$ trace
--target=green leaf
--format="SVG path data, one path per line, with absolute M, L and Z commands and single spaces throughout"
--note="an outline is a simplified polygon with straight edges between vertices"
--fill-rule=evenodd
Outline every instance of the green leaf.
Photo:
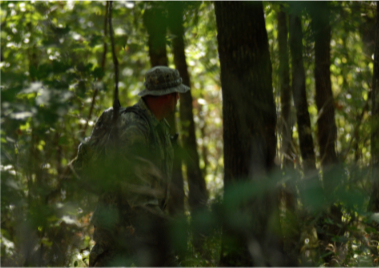
M 57 35 L 64 35 L 69 33 L 71 29 L 70 28 L 67 24 L 65 27 L 56 27 L 52 26 L 52 28 L 53 32 Z
M 102 79 L 104 76 L 104 72 L 101 67 L 95 67 L 93 71 L 92 72 L 93 76 L 98 79 Z
M 69 68 L 71 68 L 70 64 L 68 64 L 68 63 L 55 60 L 53 60 L 52 63 L 52 68 L 54 73 L 58 74 L 66 72 Z
M 91 47 L 95 47 L 95 46 L 103 43 L 103 36 L 98 34 L 93 34 L 93 36 L 92 34 L 90 38 L 89 45 Z

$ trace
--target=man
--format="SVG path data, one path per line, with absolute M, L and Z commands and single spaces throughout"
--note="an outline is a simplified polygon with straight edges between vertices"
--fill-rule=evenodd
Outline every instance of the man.
M 91 167 L 94 176 L 101 177 L 112 186 L 104 184 L 104 189 L 96 209 L 91 219 L 91 223 L 95 226 L 94 239 L 96 243 L 90 253 L 89 265 L 98 267 L 105 266 L 124 266 L 133 264 L 139 266 L 169 266 L 174 264 L 174 258 L 170 250 L 167 229 L 165 210 L 169 194 L 169 184 L 171 180 L 173 161 L 173 151 L 170 137 L 169 126 L 165 118 L 174 112 L 180 93 L 186 93 L 190 88 L 184 85 L 178 71 L 164 66 L 157 66 L 147 72 L 145 78 L 145 89 L 138 94 L 142 98 L 130 109 L 122 110 L 117 121 L 117 141 L 116 146 L 105 146 L 103 155 L 107 156 L 116 150 L 116 156 L 110 162 L 112 167 L 105 171 L 100 171 L 101 161 Z M 112 108 L 105 111 L 98 120 L 90 138 L 85 141 L 83 145 L 79 147 L 77 166 L 80 171 L 81 155 L 91 154 L 80 152 L 101 144 L 106 144 L 108 140 L 103 138 L 101 129 L 106 129 L 105 123 L 111 121 Z

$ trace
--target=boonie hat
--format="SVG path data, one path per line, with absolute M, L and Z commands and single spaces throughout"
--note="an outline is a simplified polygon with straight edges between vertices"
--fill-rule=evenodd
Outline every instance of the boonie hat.
M 182 79 L 180 76 L 178 71 L 165 66 L 156 66 L 146 72 L 145 78 L 145 89 L 138 94 L 141 97 L 149 95 L 158 96 L 166 95 L 174 92 L 183 93 L 187 92 L 190 88 L 182 83 Z

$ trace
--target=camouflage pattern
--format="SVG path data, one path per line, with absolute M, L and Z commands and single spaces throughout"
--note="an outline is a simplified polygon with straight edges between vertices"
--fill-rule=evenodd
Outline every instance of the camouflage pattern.
M 135 230 L 139 230 L 136 222 L 139 217 L 135 212 L 139 210 L 147 211 L 151 217 L 156 217 L 154 222 L 164 221 L 166 216 L 164 212 L 169 194 L 169 185 L 172 176 L 173 156 L 173 150 L 170 137 L 170 126 L 166 120 L 158 121 L 141 98 L 132 108 L 134 112 L 127 112 L 126 108 L 122 108 L 117 122 L 118 135 L 117 160 L 117 166 L 125 165 L 120 174 L 126 175 L 113 183 L 118 184 L 109 191 L 105 191 L 99 198 L 99 202 L 91 218 L 91 223 L 95 226 L 94 239 L 96 244 L 92 249 L 90 255 L 90 266 L 102 266 L 119 256 L 123 255 L 123 264 L 126 264 L 125 253 L 133 256 L 133 250 L 129 247 L 127 242 L 136 239 Z M 109 180 L 108 170 L 102 173 L 96 167 L 104 166 L 105 159 L 109 158 L 112 152 L 112 148 L 109 144 L 111 138 L 109 137 L 113 113 L 113 107 L 104 111 L 98 120 L 90 137 L 85 139 L 78 148 L 78 155 L 72 165 L 79 176 L 84 176 L 94 170 L 92 175 L 103 180 Z M 121 246 L 119 241 L 121 237 L 124 242 Z M 88 178 L 89 182 L 96 179 Z
M 173 150 L 170 137 L 170 126 L 164 118 L 160 123 L 148 108 L 141 98 L 134 106 L 139 112 L 138 114 L 133 112 L 125 112 L 125 108 L 121 109 L 120 115 L 117 122 L 119 146 L 119 151 L 127 153 L 121 155 L 123 161 L 130 163 L 132 158 L 133 165 L 129 175 L 133 173 L 133 180 L 129 179 L 122 184 L 129 193 L 128 197 L 131 207 L 147 205 L 161 205 L 167 202 L 169 193 L 167 185 L 170 183 L 172 175 L 173 155 Z M 113 108 L 109 108 L 103 112 L 97 121 L 91 136 L 87 138 L 79 145 L 77 158 L 73 162 L 74 170 L 79 174 L 84 173 L 83 170 L 89 165 L 100 162 L 110 154 L 109 135 L 111 125 L 105 125 L 112 122 Z M 140 112 L 146 116 L 147 120 L 141 117 Z
M 164 118 L 160 123 L 141 98 L 136 105 L 140 111 L 146 115 L 149 121 L 147 122 L 134 113 L 122 113 L 118 120 L 119 138 L 119 142 L 123 152 L 133 152 L 135 159 L 138 164 L 134 167 L 135 171 L 133 173 L 137 176 L 141 183 L 139 184 L 151 188 L 150 194 L 142 195 L 143 191 L 136 190 L 129 196 L 129 203 L 132 208 L 137 206 L 152 205 L 156 206 L 161 205 L 165 208 L 169 193 L 168 186 L 171 181 L 173 164 L 173 150 L 170 137 L 170 126 Z M 154 190 L 164 189 L 164 193 L 153 193 Z M 147 152 L 141 152 L 141 149 L 147 149 Z M 137 146 L 138 152 L 132 150 Z M 159 174 L 160 171 L 164 174 Z
M 98 120 L 90 137 L 85 139 L 78 148 L 78 156 L 70 165 L 76 177 L 82 180 L 85 187 L 94 188 L 94 192 L 100 193 L 99 201 L 90 221 L 95 227 L 94 236 L 95 244 L 90 253 L 89 266 L 123 266 L 133 264 L 139 266 L 170 266 L 175 263 L 175 259 L 169 248 L 167 226 L 167 215 L 164 211 L 169 197 L 169 185 L 172 177 L 173 155 L 169 126 L 166 120 L 158 121 L 155 116 L 148 108 L 142 98 L 134 106 L 120 109 L 116 124 L 113 123 L 113 108 L 104 111 Z M 185 93 L 190 89 L 183 84 L 178 71 L 164 66 L 157 66 L 147 72 L 145 78 L 145 89 L 137 95 L 142 97 L 147 95 L 160 96 L 176 92 Z
M 190 88 L 182 83 L 182 79 L 180 76 L 178 71 L 165 66 L 156 66 L 148 71 L 145 76 L 145 89 L 138 94 L 138 95 L 142 97 L 147 95 L 160 96 L 176 92 L 183 93 L 187 92 Z
M 112 232 L 110 237 L 110 232 L 105 232 L 101 228 L 95 227 L 95 234 L 98 234 L 96 244 L 92 249 L 90 255 L 90 266 L 98 267 L 113 266 L 137 266 L 172 266 L 176 264 L 175 256 L 169 248 L 168 239 L 169 235 L 167 227 L 167 219 L 159 216 L 144 209 L 144 207 L 132 209 L 129 215 L 129 222 L 132 224 L 122 232 Z M 112 243 L 104 244 L 105 240 L 105 238 Z

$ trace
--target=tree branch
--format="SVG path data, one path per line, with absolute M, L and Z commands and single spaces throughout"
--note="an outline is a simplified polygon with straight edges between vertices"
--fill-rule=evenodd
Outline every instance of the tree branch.
M 109 3 L 107 0 L 105 9 L 104 26 L 104 37 L 103 48 L 104 46 L 101 62 L 101 68 L 104 73 L 106 59 L 107 47 L 106 37 L 107 37 L 107 29 L 108 11 Z M 87 118 L 86 123 L 83 128 L 81 132 L 82 134 L 82 138 L 84 138 L 86 130 L 87 130 L 90 119 L 91 119 L 95 103 L 96 98 L 99 90 L 96 88 L 95 87 L 92 99 L 91 104 L 90 110 Z
M 118 62 L 115 50 L 114 37 L 113 33 L 112 20 L 112 5 L 113 1 L 110 1 L 109 4 L 108 16 L 109 24 L 109 31 L 111 42 L 113 61 L 115 70 L 115 88 L 114 92 L 113 109 L 113 119 L 115 123 L 118 117 L 118 112 L 120 107 L 120 103 L 118 99 L 118 86 L 119 76 L 118 78 L 119 73 L 118 66 Z

